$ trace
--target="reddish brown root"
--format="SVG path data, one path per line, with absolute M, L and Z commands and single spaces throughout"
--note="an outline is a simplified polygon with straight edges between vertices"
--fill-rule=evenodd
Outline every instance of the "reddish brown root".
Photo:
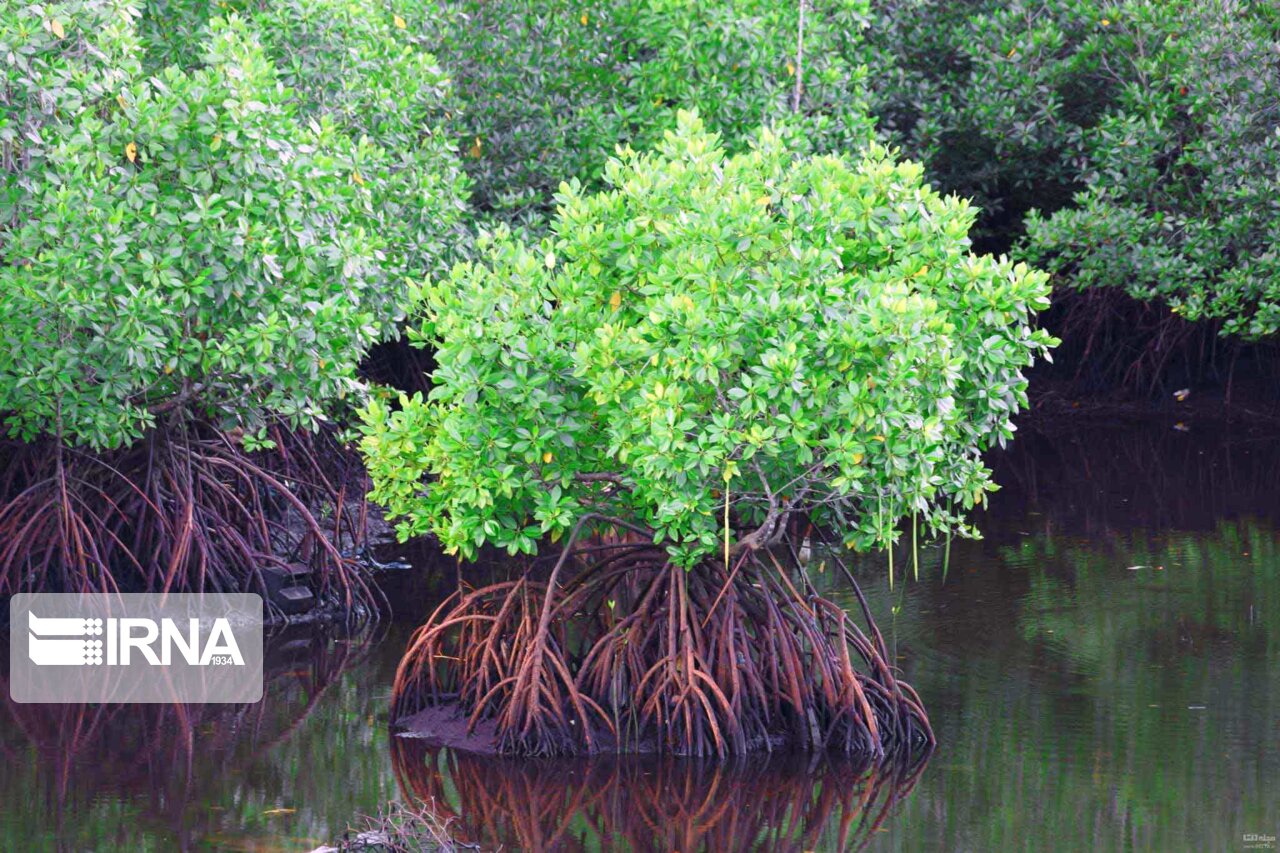
M 206 427 L 190 426 L 154 433 L 129 448 L 100 454 L 64 447 L 51 440 L 30 444 L 4 444 L 8 464 L 0 481 L 0 594 L 28 591 L 246 591 L 266 594 L 268 570 L 306 567 L 317 599 L 350 612 L 367 612 L 376 597 L 351 553 L 364 540 L 364 474 L 329 437 L 273 432 L 276 449 L 249 455 L 230 436 Z
M 475 723 L 492 718 L 504 752 L 541 754 L 654 749 L 692 755 L 730 755 L 787 745 L 813 751 L 834 751 L 877 758 L 933 746 L 933 736 L 917 694 L 895 678 L 881 639 L 865 610 L 870 637 L 844 609 L 815 595 L 801 596 L 781 564 L 745 553 L 732 568 L 709 560 L 689 572 L 672 564 L 653 546 L 633 545 L 614 549 L 561 587 L 552 575 L 550 586 L 523 579 L 458 593 L 442 604 L 413 638 L 398 671 L 393 691 L 393 717 L 401 718 L 429 706 L 455 700 Z

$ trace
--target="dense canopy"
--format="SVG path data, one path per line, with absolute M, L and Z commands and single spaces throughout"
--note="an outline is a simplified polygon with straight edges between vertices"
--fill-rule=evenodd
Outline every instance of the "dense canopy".
M 1025 400 L 1023 370 L 1051 341 L 1027 322 L 1048 296 L 1044 276 L 1007 260 L 971 255 L 966 236 L 975 212 L 958 198 L 944 199 L 922 184 L 919 166 L 897 163 L 873 145 L 861 159 L 798 155 L 768 130 L 748 152 L 729 157 L 696 116 L 682 113 L 679 126 L 652 155 L 626 151 L 606 167 L 608 190 L 596 194 L 563 184 L 552 237 L 533 247 L 501 232 L 486 241 L 484 257 L 425 288 L 422 338 L 436 348 L 431 395 L 369 407 L 364 445 L 378 498 L 400 519 L 402 535 L 436 532 L 448 547 L 470 555 L 485 542 L 531 553 L 542 533 L 562 533 L 589 511 L 643 524 L 686 559 L 707 554 L 725 535 L 722 506 L 762 544 L 780 534 L 779 522 L 792 510 L 812 510 L 860 547 L 890 540 L 897 518 L 918 513 L 933 530 L 951 530 L 990 484 L 979 452 L 1011 435 L 1011 416 Z
M 447 81 L 427 54 L 387 43 L 395 25 L 325 35 L 325 45 L 344 37 L 353 72 L 342 103 L 333 102 L 322 80 L 310 79 L 313 89 L 290 88 L 258 36 L 263 22 L 233 16 L 214 19 L 202 30 L 200 61 L 189 68 L 144 66 L 135 6 L 108 0 L 87 0 L 43 18 L 30 7 L 4 13 L 4 40 L 23 46 L 5 67 L 6 85 L 19 94 L 5 105 L 8 228 L 0 245 L 0 406 L 10 430 L 26 438 L 49 435 L 100 448 L 129 444 L 166 414 L 206 417 L 223 426 L 257 429 L 268 413 L 308 427 L 359 388 L 356 366 L 369 345 L 394 333 L 410 280 L 439 264 L 461 213 L 462 180 L 450 147 L 424 134 L 424 120 L 447 90 Z M 316 2 L 319 20 L 337 20 L 337 9 Z M 398 98 L 378 100 L 392 82 Z

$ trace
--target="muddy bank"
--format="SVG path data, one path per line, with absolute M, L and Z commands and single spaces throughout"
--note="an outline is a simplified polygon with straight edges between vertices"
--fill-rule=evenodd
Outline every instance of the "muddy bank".
M 475 755 L 496 756 L 501 754 L 500 741 L 496 725 L 492 719 L 481 719 L 471 728 L 467 716 L 456 703 L 447 703 L 427 708 L 394 721 L 394 736 L 401 739 L 417 741 L 430 748 L 445 748 Z M 657 738 L 649 737 L 638 741 L 630 740 L 621 743 L 614 739 L 604 739 L 598 746 L 598 751 L 603 754 L 640 755 L 655 755 L 662 752 Z M 751 743 L 753 751 L 767 753 L 786 750 L 788 743 L 785 737 L 774 737 Z
M 499 746 L 496 726 L 492 720 L 481 720 L 473 727 L 469 726 L 468 719 L 459 707 L 451 703 L 432 707 L 394 721 L 395 737 L 417 739 L 430 746 L 453 749 L 480 755 L 498 755 Z

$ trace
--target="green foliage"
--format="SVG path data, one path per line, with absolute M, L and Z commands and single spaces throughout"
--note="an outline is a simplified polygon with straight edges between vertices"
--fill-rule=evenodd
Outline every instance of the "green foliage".
M 26 198 L 38 188 L 37 170 L 55 139 L 56 127 L 98 107 L 116 94 L 120 85 L 139 71 L 139 48 L 132 23 L 138 14 L 136 5 L 128 0 L 71 0 L 40 5 L 7 2 L 0 9 L 0 61 L 4 62 L 0 91 L 0 173 L 4 178 L 0 193 L 0 239 L 4 228 L 15 223 Z
M 146 0 L 137 0 L 143 10 L 138 22 L 138 36 L 144 48 L 143 63 L 149 72 L 173 65 L 187 71 L 202 65 L 207 59 L 204 47 L 209 35 L 208 27 L 215 18 L 234 13 L 244 14 L 252 3 L 244 0 Z
M 309 426 L 357 388 L 355 366 L 367 346 L 390 333 L 402 311 L 408 275 L 428 269 L 458 211 L 456 169 L 445 162 L 437 174 L 427 174 L 448 152 L 435 144 L 391 152 L 339 122 L 341 110 L 300 112 L 297 94 L 285 86 L 248 22 L 234 16 L 209 23 L 201 64 L 186 71 L 172 66 L 143 76 L 132 51 L 118 68 L 78 35 L 115 14 L 128 23 L 137 11 L 104 3 L 75 5 L 85 13 L 61 24 L 79 46 L 65 49 L 72 65 L 90 55 L 107 71 L 61 73 L 56 44 L 46 50 L 39 65 L 6 65 L 6 85 L 34 93 L 67 78 L 96 99 L 91 107 L 31 118 L 40 105 L 34 95 L 5 108 L 6 127 L 42 124 L 40 156 L 23 160 L 14 226 L 1 246 L 0 405 L 10 430 L 29 439 L 43 432 L 99 448 L 127 444 L 165 413 L 194 413 L 225 425 L 256 426 L 267 413 L 287 417 L 294 426 Z M 393 227 L 392 193 L 415 211 Z M 397 145 L 406 138 L 403 126 L 386 138 Z M 400 61 L 389 51 L 369 63 Z M 317 18 L 334 11 L 316 3 Z M 376 115 L 378 131 L 392 122 Z M 429 86 L 444 85 L 434 73 Z
M 141 24 L 151 65 L 177 64 L 184 68 L 198 67 L 205 61 L 199 50 L 210 21 L 229 6 L 240 10 L 260 39 L 280 78 L 299 98 L 299 116 L 304 119 L 327 117 L 354 142 L 351 157 L 372 195 L 370 227 L 385 243 L 383 266 L 389 276 L 416 278 L 447 271 L 447 257 L 465 249 L 470 238 L 463 222 L 469 188 L 446 126 L 454 111 L 451 81 L 435 60 L 423 28 L 437 15 L 431 3 L 402 2 L 371 7 L 356 0 L 284 0 L 268 3 L 239 0 L 217 3 L 206 0 L 150 0 Z
M 1028 326 L 1029 314 L 1047 304 L 1045 277 L 1018 264 L 969 254 L 967 233 L 975 214 L 966 202 L 939 196 L 922 183 L 918 165 L 894 162 L 878 147 L 855 163 L 833 156 L 799 157 L 785 141 L 766 131 L 747 152 L 730 157 L 696 117 L 683 112 L 654 155 L 626 151 L 604 168 L 609 191 L 587 194 L 578 182 L 561 186 L 553 236 L 532 247 L 500 231 L 484 244 L 484 261 L 457 265 L 449 278 L 425 287 L 422 338 L 438 348 L 433 391 L 392 409 L 375 401 L 365 412 L 364 445 L 377 499 L 398 519 L 401 537 L 434 531 L 451 550 L 470 555 L 485 542 L 528 554 L 543 533 L 560 534 L 590 510 L 646 526 L 685 564 L 714 551 L 723 540 L 726 500 L 736 521 L 767 537 L 787 512 L 805 508 L 835 523 L 858 548 L 892 539 L 897 518 L 915 513 L 934 531 L 963 527 L 960 515 L 991 487 L 979 452 L 1012 434 L 1010 418 L 1025 400 L 1024 368 L 1053 342 Z
M 301 99 L 303 116 L 328 119 L 357 143 L 350 154 L 354 167 L 370 188 L 372 227 L 385 243 L 383 269 L 389 277 L 420 278 L 447 271 L 446 258 L 467 241 L 462 223 L 468 187 L 449 136 L 441 127 L 450 103 L 451 83 L 430 52 L 421 31 L 425 12 L 416 4 L 418 19 L 406 20 L 415 4 L 404 3 L 372 8 L 357 0 L 290 0 L 264 5 L 254 21 L 276 65 L 279 76 Z
M 1280 90 L 1275 86 L 1280 19 L 1272 4 L 1231 0 L 1129 0 L 1101 3 L 1091 0 L 972 0 L 963 4 L 936 0 L 884 0 L 876 4 L 869 36 L 872 108 L 888 138 L 925 163 L 929 176 L 945 189 L 971 197 L 984 209 L 985 235 L 1008 246 L 1026 228 L 1022 257 L 1061 274 L 1073 288 L 1116 287 L 1139 299 L 1165 301 L 1189 319 L 1219 319 L 1225 332 L 1257 337 L 1280 331 L 1280 266 L 1274 247 L 1280 223 L 1272 192 L 1280 169 Z
M 562 178 L 575 177 L 592 190 L 600 188 L 607 158 L 621 143 L 644 149 L 658 142 L 679 108 L 699 109 L 712 129 L 721 132 L 732 151 L 744 145 L 753 128 L 792 112 L 797 75 L 804 83 L 796 122 L 821 150 L 843 150 L 864 144 L 870 132 L 862 90 L 864 71 L 857 53 L 866 7 L 865 0 L 818 0 L 806 3 L 803 60 L 798 60 L 799 3 L 734 0 L 709 4 L 682 0 L 614 0 L 586 5 L 563 0 L 449 0 L 423 24 L 437 28 L 427 40 L 457 79 L 463 110 L 454 124 L 469 172 L 475 180 L 477 206 L 511 222 L 539 225 Z
M 1146 16 L 1118 19 L 1112 26 L 1132 41 L 1149 41 L 1147 55 L 1132 58 L 1118 106 L 1083 138 L 1085 191 L 1076 198 L 1076 206 L 1029 219 L 1026 255 L 1064 275 L 1070 286 L 1118 288 L 1141 300 L 1160 300 L 1189 320 L 1221 320 L 1223 332 L 1256 338 L 1280 333 L 1280 215 L 1275 192 L 1280 175 L 1280 16 L 1271 5 L 1216 2 L 1147 12 Z M 1161 40 L 1160 25 L 1171 33 Z
M 865 25 L 866 3 L 859 0 L 805 0 L 802 28 L 800 2 L 767 3 L 760 0 L 733 0 L 712 4 L 683 0 L 648 0 L 638 17 L 643 59 L 631 71 L 638 102 L 668 106 L 645 121 L 640 139 L 648 145 L 659 143 L 677 108 L 697 110 L 708 127 L 721 136 L 730 152 L 744 149 L 757 127 L 788 117 L 788 127 L 822 152 L 854 150 L 865 144 L 871 129 L 863 92 L 865 72 L 857 53 L 862 49 L 861 31 Z M 801 84 L 798 102 L 796 84 Z
M 871 108 L 886 136 L 909 156 L 925 163 L 930 178 L 945 189 L 973 199 L 983 210 L 983 229 L 994 229 L 1006 242 L 1029 207 L 1054 208 L 1067 204 L 1080 179 L 1079 146 L 1083 134 L 1114 106 L 1122 81 L 1115 70 L 1130 67 L 1149 46 L 1115 25 L 1120 7 L 1157 9 L 1152 2 L 1100 3 L 1095 0 L 964 0 L 880 0 L 873 4 L 872 26 L 868 30 Z

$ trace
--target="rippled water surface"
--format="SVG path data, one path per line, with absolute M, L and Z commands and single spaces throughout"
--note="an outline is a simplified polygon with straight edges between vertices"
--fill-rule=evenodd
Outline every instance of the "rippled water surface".
M 457 571 L 452 563 L 425 559 L 391 591 L 403 618 L 370 639 L 304 632 L 276 638 L 270 646 L 266 698 L 254 706 L 82 708 L 6 704 L 0 715 L 0 850 L 311 850 L 387 800 L 427 799 L 463 840 L 510 850 L 837 850 L 1244 850 L 1244 834 L 1280 834 L 1280 441 L 1247 432 L 1172 429 L 1153 424 L 1021 435 L 1015 447 L 990 459 L 1004 487 L 980 521 L 985 540 L 953 543 L 945 567 L 940 544 L 921 549 L 918 580 L 905 550 L 895 559 L 898 581 L 890 591 L 884 554 L 858 560 L 856 570 L 899 666 L 923 697 L 941 746 L 919 775 L 882 771 L 847 762 L 780 756 L 724 765 L 652 758 L 526 761 L 469 756 L 390 736 L 386 710 L 394 666 L 414 620 Z M 829 595 L 849 601 L 841 577 L 817 555 L 812 570 Z

